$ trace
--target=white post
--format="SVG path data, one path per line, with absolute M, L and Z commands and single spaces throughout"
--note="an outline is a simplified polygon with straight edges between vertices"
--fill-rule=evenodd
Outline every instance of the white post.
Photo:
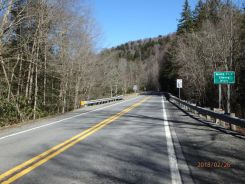
M 230 106 L 230 84 L 228 84 L 227 87 L 227 112 L 229 115 L 231 111 Z
M 222 93 L 221 89 L 222 91 L 221 84 L 219 84 L 219 109 L 221 109 L 221 102 L 222 98 L 221 97 Z

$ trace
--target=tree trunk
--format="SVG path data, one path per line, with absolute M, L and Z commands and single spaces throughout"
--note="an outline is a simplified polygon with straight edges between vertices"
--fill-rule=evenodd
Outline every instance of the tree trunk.
M 111 97 L 113 97 L 113 93 L 112 84 L 110 82 L 110 89 Z
M 18 81 L 17 96 L 19 96 L 21 91 L 22 91 L 22 57 L 21 55 L 20 60 L 19 70 Z
M 66 104 L 67 100 L 66 97 L 67 99 L 66 94 L 66 92 L 68 83 L 66 80 L 65 85 L 63 96 L 63 102 L 62 109 L 62 113 L 65 113 L 66 108 Z
M 77 108 L 78 100 L 79 86 L 80 86 L 79 83 L 80 83 L 79 80 L 80 79 L 78 79 L 75 86 L 75 90 L 74 101 L 74 108 L 73 106 L 74 110 Z
M 8 86 L 8 97 L 7 100 L 10 101 L 10 95 L 9 94 L 11 94 L 11 86 L 10 82 L 8 78 L 7 71 L 6 71 L 3 59 L 1 57 L 1 63 L 5 78 L 5 80 Z
M 43 86 L 44 84 L 43 91 L 43 104 L 45 107 L 46 103 L 46 82 L 47 78 L 46 74 L 47 66 L 47 53 L 46 46 L 45 44 L 45 48 L 44 55 L 45 53 L 44 58 L 44 79 Z
M 31 68 L 30 77 L 29 90 L 28 99 L 28 103 L 31 103 L 32 95 L 33 84 L 33 80 L 34 68 L 35 67 L 32 63 Z
M 9 98 L 11 93 L 12 89 L 11 89 L 13 81 L 15 70 L 19 62 L 20 58 L 19 54 L 18 54 L 16 63 L 15 64 L 12 70 L 11 74 L 10 83 L 10 87 L 8 93 L 8 98 Z
M 30 61 L 28 69 L 28 75 L 27 79 L 26 84 L 25 97 L 28 98 L 29 90 L 30 81 L 31 73 L 31 67 L 32 63 Z
M 38 68 L 36 63 L 35 68 L 35 86 L 34 101 L 34 105 L 33 109 L 34 113 L 33 115 L 33 119 L 36 119 L 36 112 L 37 106 L 38 92 Z

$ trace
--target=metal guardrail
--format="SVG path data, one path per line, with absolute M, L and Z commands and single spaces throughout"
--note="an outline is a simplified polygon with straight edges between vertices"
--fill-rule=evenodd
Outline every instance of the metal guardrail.
M 109 98 L 106 98 L 94 100 L 87 101 L 83 101 L 83 105 L 88 106 L 96 105 L 100 104 L 109 103 L 109 102 L 123 100 L 123 96 L 122 95 L 120 96 L 113 97 Z
M 211 110 L 200 107 L 190 103 L 186 101 L 184 101 L 170 94 L 166 94 L 169 95 L 169 99 L 171 99 L 186 107 L 188 108 L 186 109 L 191 109 L 195 111 L 200 114 L 204 115 L 209 116 L 215 119 L 216 122 L 216 119 L 220 120 L 224 122 L 239 126 L 243 128 L 245 128 L 245 119 L 241 119 L 236 117 L 234 117 L 221 113 L 215 112 Z

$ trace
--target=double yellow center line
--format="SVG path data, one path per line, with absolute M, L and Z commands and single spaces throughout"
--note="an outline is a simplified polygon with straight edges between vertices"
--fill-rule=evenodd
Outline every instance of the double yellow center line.
M 150 97 L 145 98 L 139 102 L 108 118 L 99 123 L 69 139 L 53 147 L 48 150 L 29 160 L 19 165 L 18 165 L 11 169 L 0 175 L 0 183 L 4 184 L 8 184 L 13 182 L 18 179 L 30 172 L 39 166 L 43 164 L 76 144 L 92 134 L 98 131 L 107 125 L 111 123 L 117 119 L 133 109 L 141 104 L 149 98 Z

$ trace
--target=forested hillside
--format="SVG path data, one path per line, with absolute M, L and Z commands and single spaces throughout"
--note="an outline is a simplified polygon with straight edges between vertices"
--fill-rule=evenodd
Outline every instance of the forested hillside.
M 0 126 L 26 120 L 39 118 L 50 114 L 63 113 L 79 107 L 80 100 L 84 100 L 130 93 L 134 84 L 138 85 L 141 90 L 159 90 L 166 91 L 176 94 L 176 78 L 183 78 L 183 89 L 182 97 L 203 106 L 218 107 L 218 87 L 213 84 L 213 71 L 236 71 L 236 84 L 231 86 L 231 99 L 232 111 L 245 118 L 245 10 L 228 0 L 200 0 L 192 11 L 187 0 L 185 2 L 176 32 L 166 36 L 132 41 L 110 49 L 105 49 L 99 53 L 95 53 L 96 40 L 101 36 L 91 15 L 90 7 L 75 0 L 10 0 L 1 2 L 0 12 Z M 226 97 L 227 86 L 222 85 L 222 108 L 226 110 Z
M 231 85 L 231 100 L 232 112 L 235 112 L 239 116 L 245 117 L 245 81 L 244 74 L 245 60 L 244 29 L 245 17 L 244 10 L 232 1 L 212 0 L 207 0 L 205 1 L 199 0 L 194 10 L 191 10 L 187 0 L 186 0 L 183 7 L 183 11 L 178 25 L 177 36 L 170 49 L 169 50 L 169 56 L 165 59 L 173 66 L 171 71 L 175 71 L 178 77 L 182 78 L 184 83 L 183 89 L 185 98 L 194 101 L 200 105 L 211 107 L 218 107 L 218 86 L 213 84 L 213 71 L 236 71 L 236 81 L 235 85 Z M 226 110 L 227 100 L 227 85 L 222 85 L 222 109 Z M 168 79 L 169 76 L 166 72 L 165 75 Z
M 114 60 L 112 61 L 118 68 L 120 75 L 118 80 L 125 84 L 120 86 L 126 91 L 131 89 L 132 91 L 132 86 L 135 84 L 139 86 L 140 90 L 160 90 L 159 75 L 159 68 L 166 51 L 176 35 L 172 35 L 164 36 L 159 35 L 158 37 L 134 41 L 129 42 L 110 49 L 104 50 L 101 55 L 103 59 L 112 55 L 114 56 Z
M 62 113 L 78 107 L 81 99 L 85 99 L 89 95 L 94 79 L 92 74 L 95 66 L 94 42 L 97 36 L 96 26 L 91 18 L 89 8 L 84 4 L 77 1 L 61 0 L 10 0 L 6 1 L 1 1 L 0 40 L 0 125 L 4 125 L 29 119 L 35 119 L 49 114 Z
M 199 0 L 195 8 L 192 11 L 187 0 L 185 1 L 176 33 L 168 36 L 160 36 L 157 38 L 153 38 L 135 41 L 124 44 L 106 51 L 105 53 L 112 53 L 117 57 L 115 62 L 125 62 L 129 65 L 136 65 L 135 69 L 132 69 L 127 76 L 135 75 L 134 82 L 140 85 L 141 89 L 167 91 L 176 94 L 176 78 L 183 78 L 183 84 L 182 97 L 203 106 L 212 107 L 218 107 L 218 86 L 213 84 L 213 71 L 236 71 L 236 81 L 235 85 L 231 85 L 231 110 L 241 117 L 245 117 L 245 80 L 244 76 L 245 72 L 245 44 L 245 17 L 244 10 L 232 1 L 212 0 Z M 226 111 L 227 93 L 227 85 L 222 85 L 222 108 Z
M 90 7 L 80 1 L 60 0 L 9 0 L 7 1 L 1 1 L 0 29 L 0 124 L 3 126 L 21 121 L 43 117 L 51 114 L 62 113 L 78 108 L 81 100 L 86 100 L 123 94 L 132 92 L 133 85 L 138 84 L 142 89 L 153 90 L 159 88 L 158 79 L 158 73 L 159 67 L 158 63 L 164 52 L 165 46 L 165 42 L 169 42 L 170 37 L 160 37 L 156 39 L 139 41 L 139 50 L 132 51 L 138 47 L 127 50 L 131 53 L 126 53 L 118 48 L 120 47 L 97 54 L 95 50 L 97 38 L 101 37 L 91 13 Z

